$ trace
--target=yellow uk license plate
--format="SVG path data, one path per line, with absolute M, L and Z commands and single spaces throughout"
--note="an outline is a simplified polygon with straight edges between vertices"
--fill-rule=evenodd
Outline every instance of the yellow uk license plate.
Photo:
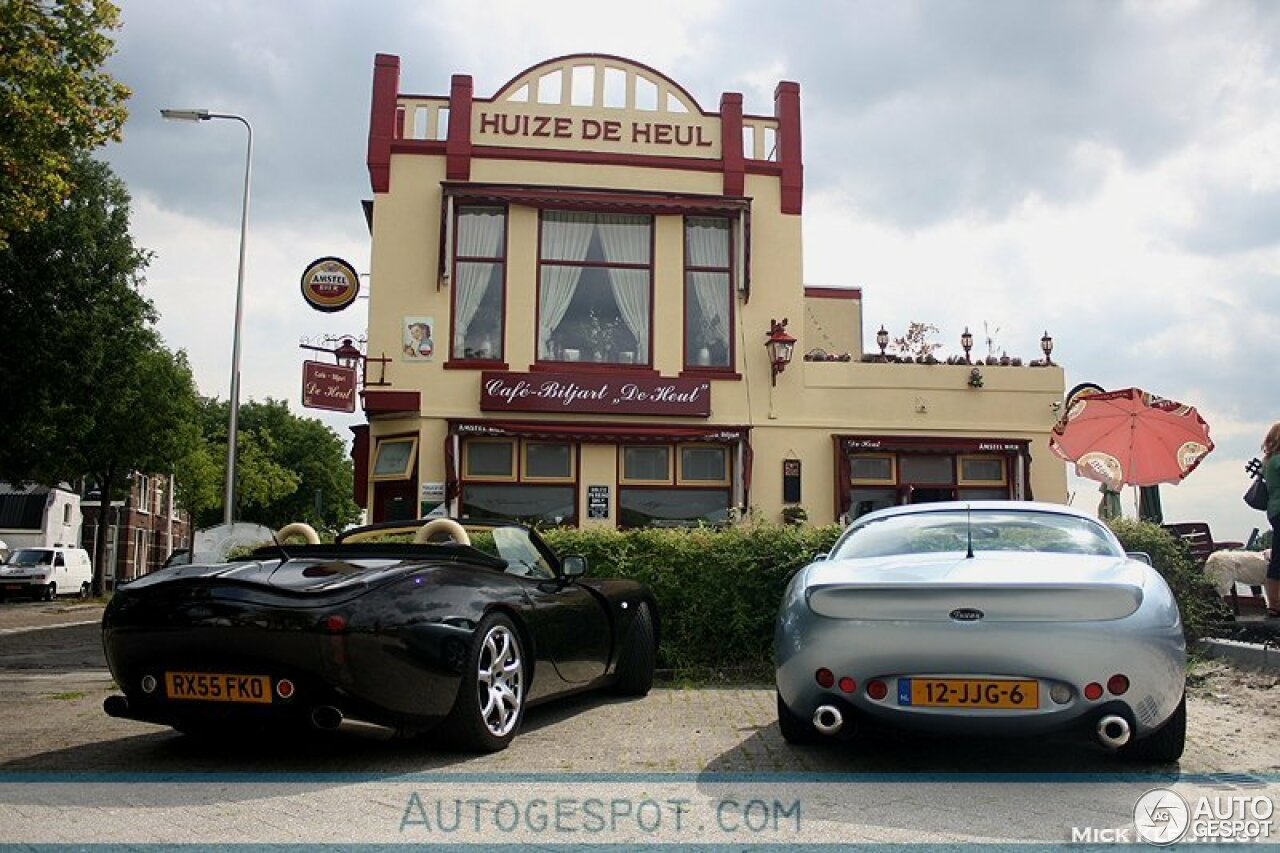
M 272 702 L 271 680 L 268 676 L 197 672 L 165 672 L 166 695 L 170 699 L 241 703 L 255 703 L 268 704 Z
M 898 705 L 905 706 L 1034 710 L 1039 708 L 1039 684 L 1034 679 L 963 679 L 899 678 L 898 683 Z

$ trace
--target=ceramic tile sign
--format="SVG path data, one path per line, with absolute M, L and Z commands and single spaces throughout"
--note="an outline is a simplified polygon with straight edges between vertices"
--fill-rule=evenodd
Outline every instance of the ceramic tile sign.
M 420 362 L 431 361 L 434 357 L 434 339 L 435 321 L 433 316 L 404 316 L 402 327 L 402 361 Z

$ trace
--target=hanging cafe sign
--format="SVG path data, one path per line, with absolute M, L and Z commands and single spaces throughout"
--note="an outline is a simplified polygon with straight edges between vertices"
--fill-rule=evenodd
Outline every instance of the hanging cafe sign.
M 314 309 L 325 312 L 335 312 L 343 310 L 352 304 L 359 295 L 359 276 L 352 265 L 337 257 L 325 257 L 313 261 L 305 270 L 301 279 L 301 290 L 304 298 Z
M 349 413 L 354 413 L 355 409 L 357 381 L 357 370 L 350 367 L 308 360 L 303 363 L 302 402 L 303 407 Z
M 486 371 L 482 374 L 480 407 L 482 411 L 507 411 L 708 417 L 710 413 L 710 381 L 701 380 L 630 376 L 623 373 L 596 374 L 520 373 Z

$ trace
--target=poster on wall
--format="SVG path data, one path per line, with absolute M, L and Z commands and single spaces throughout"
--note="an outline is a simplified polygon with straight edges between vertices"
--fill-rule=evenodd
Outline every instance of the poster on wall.
M 587 517 L 591 519 L 608 519 L 610 507 L 609 486 L 605 485 L 589 485 L 588 489 L 587 504 Z
M 448 507 L 445 499 L 446 493 L 446 484 L 442 482 L 429 482 L 421 484 L 420 517 L 428 518 L 444 517 L 448 515 Z
M 426 316 L 404 316 L 402 330 L 402 361 L 433 361 L 434 351 L 433 335 L 435 323 L 434 317 Z

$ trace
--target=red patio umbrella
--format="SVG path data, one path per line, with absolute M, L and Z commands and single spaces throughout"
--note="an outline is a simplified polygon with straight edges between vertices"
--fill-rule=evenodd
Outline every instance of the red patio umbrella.
M 1050 447 L 1059 457 L 1075 464 L 1078 475 L 1101 482 L 1118 491 L 1122 485 L 1151 486 L 1162 483 L 1177 483 L 1187 476 L 1213 448 L 1208 425 L 1193 407 L 1155 396 L 1134 387 L 1117 391 L 1092 393 L 1072 400 L 1066 413 L 1052 431 Z

